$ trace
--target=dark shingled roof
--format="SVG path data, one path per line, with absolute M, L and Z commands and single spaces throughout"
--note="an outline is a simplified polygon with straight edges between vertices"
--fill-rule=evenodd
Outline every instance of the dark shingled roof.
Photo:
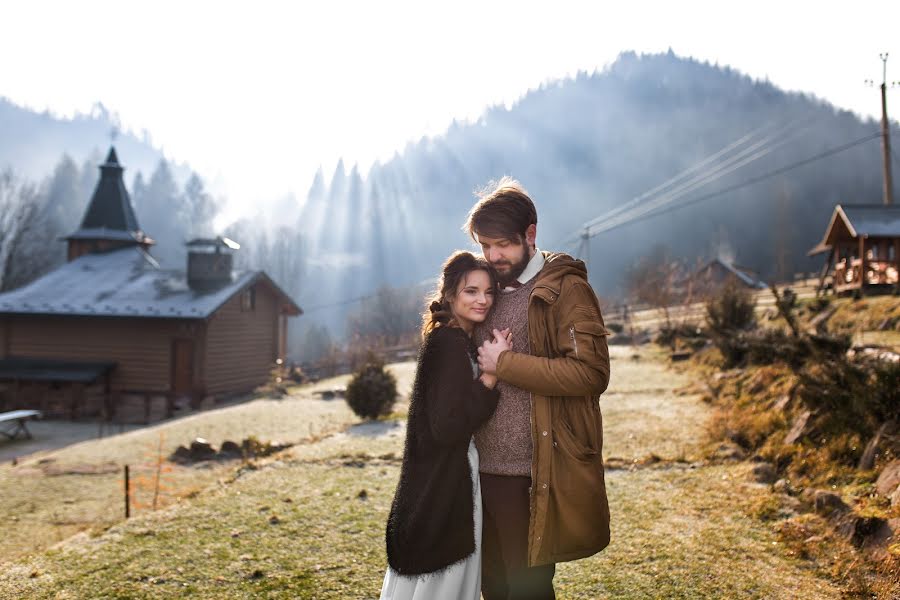
M 900 206 L 880 204 L 851 204 L 845 205 L 839 204 L 835 208 L 822 241 L 815 247 L 809 251 L 808 255 L 813 255 L 828 251 L 832 248 L 839 232 L 836 227 L 839 220 L 854 239 L 860 236 L 877 237 L 900 237 Z
M 848 219 L 849 223 L 856 235 L 879 236 L 887 236 L 891 237 L 900 236 L 900 205 L 839 205 Z
M 91 239 L 134 240 L 137 244 L 147 239 L 141 230 L 134 212 L 131 201 L 123 180 L 123 167 L 119 164 L 115 149 L 111 147 L 105 163 L 100 165 L 101 175 L 79 229 L 67 239 Z
M 753 276 L 752 271 L 747 270 L 732 263 L 729 263 L 719 258 L 715 258 L 700 268 L 695 272 L 694 277 L 700 276 L 702 274 L 718 267 L 733 275 L 748 287 L 759 289 L 767 289 L 767 284 L 757 279 Z

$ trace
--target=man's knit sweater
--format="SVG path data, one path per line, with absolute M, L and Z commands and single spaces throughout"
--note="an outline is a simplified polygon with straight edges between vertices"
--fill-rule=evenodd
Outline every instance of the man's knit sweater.
M 530 476 L 533 446 L 531 427 L 531 393 L 500 381 L 496 384 L 501 396 L 493 416 L 475 433 L 475 441 L 479 454 L 480 472 L 497 475 Z M 530 281 L 511 291 L 504 291 L 497 297 L 495 306 L 485 322 L 475 329 L 476 344 L 493 338 L 491 331 L 510 328 L 513 336 L 512 351 L 519 353 L 530 353 L 527 312 L 529 299 L 537 278 L 533 276 Z

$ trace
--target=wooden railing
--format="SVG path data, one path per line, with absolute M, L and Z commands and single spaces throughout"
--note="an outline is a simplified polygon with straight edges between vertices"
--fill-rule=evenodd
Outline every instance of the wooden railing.
M 836 263 L 834 273 L 834 286 L 836 290 L 849 289 L 859 287 L 861 279 L 860 275 L 862 264 L 861 259 L 856 258 L 852 259 L 842 259 Z
M 898 283 L 898 271 L 896 263 L 883 260 L 873 260 L 866 263 L 866 284 L 871 285 L 890 285 Z
M 834 285 L 837 290 L 860 288 L 863 282 L 861 277 L 862 269 L 862 260 L 858 258 L 848 260 L 844 259 L 835 264 L 834 279 Z M 898 283 L 898 269 L 896 263 L 886 260 L 868 260 L 865 266 L 865 285 L 894 285 Z

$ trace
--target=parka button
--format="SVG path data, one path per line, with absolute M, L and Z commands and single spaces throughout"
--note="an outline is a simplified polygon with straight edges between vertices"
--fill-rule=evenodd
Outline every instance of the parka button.
M 547 431 L 543 431 L 542 434 L 543 436 L 547 436 L 548 434 L 548 432 Z
M 545 489 L 547 488 L 547 484 L 545 482 L 543 485 L 542 483 L 542 488 Z

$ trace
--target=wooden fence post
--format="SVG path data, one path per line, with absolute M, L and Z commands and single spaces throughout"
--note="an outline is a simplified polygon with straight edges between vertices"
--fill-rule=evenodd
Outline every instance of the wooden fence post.
M 124 490 L 125 512 L 125 517 L 126 519 L 130 518 L 130 489 L 129 466 L 125 464 L 124 469 Z

